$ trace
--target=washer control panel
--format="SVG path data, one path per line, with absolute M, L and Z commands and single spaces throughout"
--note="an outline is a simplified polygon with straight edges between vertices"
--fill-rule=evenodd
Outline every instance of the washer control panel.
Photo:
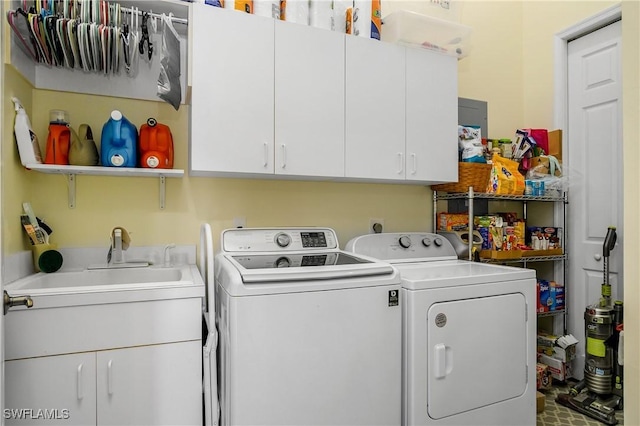
M 238 228 L 223 231 L 221 245 L 224 252 L 268 252 L 317 250 L 338 249 L 338 241 L 335 232 L 329 228 Z
M 387 261 L 407 259 L 438 260 L 445 258 L 458 259 L 454 248 L 448 240 L 439 235 L 431 233 L 383 233 L 381 234 L 370 234 L 357 237 L 347 243 L 345 250 Z

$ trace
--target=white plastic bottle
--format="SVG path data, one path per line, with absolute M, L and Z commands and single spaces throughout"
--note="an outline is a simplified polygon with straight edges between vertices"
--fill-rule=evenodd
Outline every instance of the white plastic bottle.
M 14 131 L 18 147 L 21 162 L 23 166 L 27 166 L 27 164 L 42 163 L 42 158 L 39 143 L 36 134 L 33 132 L 29 118 L 18 98 L 12 97 L 12 101 L 14 102 L 16 114 L 15 121 Z

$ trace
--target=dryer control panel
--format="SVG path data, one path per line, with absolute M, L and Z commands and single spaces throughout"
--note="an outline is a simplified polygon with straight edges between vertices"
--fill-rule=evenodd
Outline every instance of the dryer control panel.
M 339 249 L 336 232 L 329 228 L 238 228 L 223 231 L 221 245 L 224 252 L 249 252 L 253 253 L 266 252 L 333 250 Z
M 458 258 L 452 244 L 445 238 L 440 235 L 429 233 L 382 233 L 380 234 L 370 234 L 357 237 L 347 243 L 345 250 L 386 261 L 418 260 L 422 261 L 441 260 L 453 260 Z

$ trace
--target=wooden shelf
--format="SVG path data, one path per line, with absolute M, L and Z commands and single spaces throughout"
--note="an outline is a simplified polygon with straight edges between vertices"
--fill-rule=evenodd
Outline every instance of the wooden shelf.
M 184 176 L 184 170 L 178 169 L 158 169 L 136 168 L 103 167 L 101 166 L 85 166 L 63 165 L 37 164 L 27 164 L 25 167 L 30 170 L 51 174 L 66 174 L 69 184 L 68 200 L 69 208 L 75 208 L 76 202 L 76 194 L 75 185 L 76 175 L 118 176 L 123 177 L 154 177 L 160 179 L 160 191 L 159 196 L 161 209 L 165 208 L 166 189 L 165 178 L 180 178 Z

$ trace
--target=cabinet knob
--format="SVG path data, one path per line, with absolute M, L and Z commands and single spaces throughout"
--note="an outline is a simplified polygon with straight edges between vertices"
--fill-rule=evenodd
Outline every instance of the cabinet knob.
M 600 261 L 602 259 L 602 255 L 600 254 L 596 254 L 595 253 L 594 258 L 596 261 Z

